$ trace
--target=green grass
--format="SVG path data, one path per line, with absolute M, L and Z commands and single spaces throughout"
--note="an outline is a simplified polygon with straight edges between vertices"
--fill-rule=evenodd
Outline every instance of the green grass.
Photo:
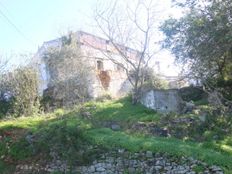
M 142 136 L 129 135 L 123 132 L 115 132 L 111 130 L 106 128 L 100 129 L 93 129 L 86 132 L 86 136 L 90 139 L 92 143 L 94 143 L 108 147 L 121 147 L 135 152 L 138 151 L 143 151 L 150 150 L 154 152 L 158 152 L 167 153 L 176 156 L 190 156 L 204 161 L 212 165 L 217 165 L 222 166 L 225 168 L 232 169 L 232 154 L 226 154 L 212 149 L 204 148 L 202 144 L 198 143 L 189 142 L 185 142 L 177 139 L 169 138 L 158 138 L 146 137 Z
M 36 129 L 38 125 L 46 120 L 47 121 L 51 119 L 55 118 L 55 115 L 51 114 L 47 114 L 42 116 L 41 115 L 30 117 L 23 117 L 12 119 L 4 120 L 0 121 L 0 129 L 4 129 L 19 128 L 34 130 Z
M 193 171 L 198 172 L 196 173 L 203 172 L 204 172 L 204 166 L 198 165 L 199 166 L 195 166 L 193 169 Z
M 105 121 L 129 122 L 133 122 L 132 123 L 140 121 L 149 122 L 155 121 L 159 121 L 161 115 L 157 113 L 150 109 L 146 108 L 143 106 L 139 104 L 135 106 L 131 104 L 131 102 L 129 98 L 126 98 L 114 101 L 96 102 L 90 102 L 85 104 L 84 107 L 89 108 L 90 112 L 94 115 L 94 120 Z M 92 109 L 90 109 L 94 107 L 96 108 Z
M 51 147 L 58 151 L 62 157 L 70 161 L 70 163 L 74 160 L 81 164 L 87 163 L 98 156 L 103 151 L 96 149 L 88 149 L 89 146 L 96 146 L 101 148 L 102 150 L 116 148 L 124 148 L 133 152 L 150 150 L 154 152 L 158 152 L 167 153 L 174 156 L 190 156 L 203 161 L 211 165 L 218 165 L 224 168 L 228 173 L 232 173 L 232 138 L 229 137 L 223 141 L 217 142 L 212 142 L 200 143 L 183 141 L 178 139 L 153 137 L 135 134 L 130 134 L 122 129 L 121 131 L 115 132 L 110 129 L 101 127 L 94 124 L 96 122 L 113 121 L 125 124 L 133 124 L 140 121 L 149 122 L 158 122 L 162 116 L 140 105 L 136 106 L 131 105 L 129 99 L 125 98 L 117 101 L 93 102 L 87 103 L 80 107 L 71 111 L 56 110 L 54 113 L 48 114 L 41 116 L 27 117 L 0 121 L 0 131 L 11 131 L 18 136 L 16 140 L 10 137 L 4 138 L 4 140 L 0 142 L 0 156 L 7 156 L 16 162 L 22 161 L 26 159 L 31 158 L 37 154 L 43 153 L 47 154 L 51 148 Z M 32 148 L 25 139 L 25 135 L 29 132 L 33 133 L 36 138 Z M 0 161 L 0 173 L 7 171 L 11 171 L 12 167 Z M 80 110 L 82 109 L 91 113 L 91 119 L 82 118 Z M 85 153 L 80 153 L 80 149 L 85 151 Z M 200 168 L 196 168 L 196 170 L 200 170 Z

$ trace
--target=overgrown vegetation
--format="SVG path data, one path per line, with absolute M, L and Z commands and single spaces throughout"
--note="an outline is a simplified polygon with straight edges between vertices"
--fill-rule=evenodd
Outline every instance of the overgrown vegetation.
M 39 80 L 37 72 L 32 68 L 27 66 L 9 71 L 5 71 L 6 63 L 0 59 L 0 120 L 0 169 L 0 173 L 14 173 L 17 164 L 27 164 L 36 163 L 44 167 L 48 161 L 59 160 L 66 162 L 69 166 L 82 165 L 87 165 L 100 156 L 105 151 L 123 148 L 133 152 L 144 151 L 150 151 L 164 153 L 177 157 L 188 156 L 205 162 L 210 165 L 217 165 L 223 168 L 226 173 L 232 173 L 232 117 L 231 113 L 232 105 L 232 23 L 231 0 L 207 0 L 203 1 L 187 0 L 174 0 L 175 4 L 183 9 L 187 13 L 178 19 L 171 18 L 165 21 L 160 28 L 166 37 L 163 43 L 163 48 L 169 48 L 176 57 L 176 61 L 184 65 L 184 76 L 203 86 L 198 88 L 192 86 L 180 89 L 180 93 L 185 101 L 191 102 L 193 109 L 181 115 L 173 113 L 163 115 L 146 108 L 139 104 L 140 96 L 143 89 L 155 88 L 160 89 L 167 88 L 167 83 L 156 76 L 152 69 L 148 68 L 149 61 L 153 58 L 156 51 L 150 46 L 154 44 L 153 35 L 156 16 L 155 4 L 139 1 L 130 9 L 125 9 L 117 2 L 109 4 L 106 9 L 96 9 L 95 19 L 99 28 L 110 46 L 115 52 L 99 49 L 106 57 L 126 72 L 128 80 L 132 86 L 132 97 L 123 98 L 118 100 L 111 100 L 109 95 L 102 96 L 93 101 L 88 102 L 93 70 L 88 63 L 89 58 L 83 56 L 71 33 L 66 37 L 62 37 L 61 47 L 47 49 L 44 59 L 52 80 L 50 81 L 42 99 L 38 94 Z M 194 171 L 203 172 L 203 166 L 194 166 Z M 62 109 L 63 106 L 76 106 L 71 109 Z M 132 46 L 136 50 L 130 49 L 125 46 Z M 38 110 L 48 111 L 47 115 Z M 121 58 L 115 60 L 115 54 Z
M 38 91 L 39 81 L 37 72 L 32 68 L 28 67 L 22 67 L 24 68 L 19 68 L 11 72 L 6 72 L 8 73 L 1 74 L 0 79 L 0 117 L 3 117 L 7 115 L 13 116 L 15 117 L 25 115 L 32 115 L 35 111 L 35 113 L 38 112 L 39 104 L 39 100 Z
M 139 75 L 140 81 L 141 79 L 141 84 L 137 87 L 141 88 L 138 90 L 147 89 L 165 89 L 169 88 L 168 83 L 166 80 L 160 78 L 159 75 L 156 74 L 152 68 L 147 67 L 145 68 L 141 68 Z M 135 76 L 136 76 L 136 72 L 131 70 L 129 75 L 132 80 L 134 80 Z
M 51 81 L 50 79 L 48 86 L 48 89 L 45 90 L 42 102 L 46 110 L 50 108 L 47 107 L 53 107 L 72 106 L 80 102 L 83 102 L 90 98 L 89 93 L 90 88 L 91 90 L 91 84 L 93 77 L 93 70 L 89 61 L 87 57 L 82 54 L 81 50 L 77 44 L 73 33 L 69 33 L 68 37 L 64 36 L 62 38 L 62 43 L 61 47 L 52 47 L 45 51 L 43 58 L 48 69 Z
M 174 114 L 169 114 L 165 116 L 163 116 L 158 124 L 161 127 L 166 128 L 171 136 L 174 137 L 181 139 L 189 140 L 199 142 L 212 142 L 222 140 L 224 139 L 231 134 L 232 131 L 231 126 L 232 123 L 231 114 L 224 114 L 224 113 L 212 108 L 213 107 L 205 106 L 193 111 L 196 113 L 194 114 L 179 115 L 172 113 Z
M 184 75 L 189 78 L 199 82 L 205 86 L 205 90 L 214 95 L 214 99 L 212 100 L 216 105 L 220 104 L 229 105 L 232 94 L 231 92 L 232 68 L 232 54 L 231 39 L 232 27 L 231 16 L 232 18 L 231 10 L 232 6 L 231 0 L 226 0 L 222 1 L 218 0 L 213 1 L 209 0 L 204 1 L 186 0 L 182 1 L 178 0 L 174 0 L 175 4 L 181 8 L 187 13 L 178 19 L 171 18 L 165 21 L 161 27 L 161 29 L 166 36 L 164 43 L 164 47 L 170 49 L 175 56 L 177 61 L 183 65 L 185 70 Z
M 69 165 L 77 165 L 86 164 L 97 158 L 104 151 L 117 148 L 124 148 L 130 151 L 143 151 L 150 150 L 156 152 L 168 153 L 174 156 L 191 156 L 197 159 L 203 160 L 209 164 L 218 165 L 229 171 L 232 171 L 232 149 L 231 137 L 229 133 L 217 140 L 206 139 L 202 142 L 192 142 L 188 140 L 182 140 L 170 137 L 156 137 L 149 135 L 145 135 L 135 131 L 132 134 L 129 130 L 131 126 L 139 122 L 154 123 L 159 124 L 165 117 L 156 113 L 140 105 L 136 106 L 132 105 L 129 98 L 124 99 L 100 102 L 89 102 L 78 106 L 72 110 L 57 110 L 53 113 L 41 116 L 33 117 L 27 117 L 3 121 L 0 122 L 0 134 L 1 138 L 0 147 L 0 155 L 5 164 L 16 164 L 25 162 L 29 160 L 32 163 L 39 160 L 35 157 L 47 155 L 46 160 L 52 160 L 53 156 L 50 154 L 54 152 L 63 160 L 67 161 Z M 220 126 L 213 125 L 214 122 L 221 122 L 218 120 L 210 122 L 206 122 L 212 129 L 221 135 Z M 120 131 L 113 131 L 104 123 L 117 124 L 121 125 Z M 0 170 L 10 170 L 8 167 L 2 164 Z M 186 131 L 186 128 L 182 128 L 178 131 Z M 210 128 L 202 125 L 202 128 L 206 129 Z M 223 122 L 222 127 L 227 123 Z M 197 132 L 193 132 L 193 136 Z M 29 136 L 31 139 L 27 140 Z M 196 170 L 201 170 L 197 168 Z
M 208 95 L 206 94 L 208 93 L 205 93 L 202 87 L 189 86 L 187 87 L 180 88 L 179 92 L 181 96 L 181 98 L 185 101 L 189 102 L 190 101 L 199 102 L 203 100 L 207 100 Z

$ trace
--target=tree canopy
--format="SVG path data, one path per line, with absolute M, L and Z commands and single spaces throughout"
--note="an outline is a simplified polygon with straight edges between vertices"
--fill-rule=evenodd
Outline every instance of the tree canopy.
M 164 43 L 164 47 L 170 49 L 172 53 L 176 56 L 176 60 L 184 65 L 186 69 L 184 72 L 187 77 L 200 80 L 204 84 L 209 84 L 215 86 L 220 86 L 219 83 L 223 84 L 224 87 L 229 86 L 232 80 L 232 0 L 201 0 L 197 1 L 189 0 L 191 1 L 181 2 L 175 1 L 175 4 L 181 6 L 185 11 L 185 15 L 178 19 L 171 18 L 165 21 L 161 27 L 161 29 L 166 36 Z

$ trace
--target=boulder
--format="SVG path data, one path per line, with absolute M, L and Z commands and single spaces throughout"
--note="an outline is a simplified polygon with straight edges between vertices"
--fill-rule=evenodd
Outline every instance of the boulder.
M 116 124 L 112 124 L 111 127 L 111 129 L 115 131 L 119 131 L 121 129 L 120 125 Z

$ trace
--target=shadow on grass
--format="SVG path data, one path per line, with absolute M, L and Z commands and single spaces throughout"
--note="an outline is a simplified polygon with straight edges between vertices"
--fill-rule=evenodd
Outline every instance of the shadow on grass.
M 139 121 L 142 119 L 154 119 L 157 115 L 152 111 L 147 109 L 142 106 L 135 106 L 131 105 L 129 100 L 124 99 L 116 101 L 88 103 L 85 105 L 90 111 L 92 115 L 92 120 L 90 121 L 80 116 L 78 111 L 70 112 L 66 114 L 57 116 L 53 115 L 45 117 L 33 117 L 13 120 L 0 123 L 0 131 L 17 131 L 21 129 L 23 133 L 18 135 L 15 141 L 12 136 L 3 136 L 0 142 L 0 156 L 4 156 L 3 160 L 7 162 L 10 158 L 16 164 L 29 159 L 33 160 L 32 158 L 42 153 L 46 155 L 47 159 L 42 160 L 52 160 L 50 154 L 51 152 L 55 152 L 59 157 L 66 161 L 71 165 L 80 165 L 89 163 L 107 150 L 118 148 L 124 148 L 132 152 L 139 151 L 145 151 L 149 150 L 155 152 L 167 153 L 177 157 L 186 156 L 194 157 L 213 165 L 218 165 L 232 171 L 232 158 L 229 154 L 224 154 L 215 150 L 203 147 L 202 144 L 197 143 L 185 142 L 180 140 L 168 138 L 163 138 L 147 137 L 140 135 L 130 135 L 123 132 L 115 132 L 106 128 L 97 128 L 90 122 L 109 120 L 129 121 L 127 120 Z
M 105 128 L 94 130 L 89 130 L 86 136 L 90 138 L 96 144 L 108 147 L 119 147 L 127 149 L 131 151 L 144 151 L 149 150 L 155 152 L 167 153 L 171 155 L 179 157 L 184 156 L 190 156 L 197 159 L 204 161 L 211 165 L 218 165 L 228 170 L 232 171 L 232 156 L 228 154 L 223 154 L 214 150 L 205 148 L 204 149 L 201 145 L 196 143 L 186 142 L 180 140 L 169 138 L 153 138 L 141 136 L 132 136 L 122 132 L 113 132 L 112 130 Z
M 131 100 L 127 97 L 128 98 L 123 98 L 115 101 L 97 102 L 87 103 L 84 107 L 90 108 L 95 106 L 95 108 L 94 109 L 86 110 L 91 112 L 94 118 L 94 120 L 101 121 L 107 121 L 128 122 L 149 121 L 158 121 L 160 117 L 161 116 L 154 111 L 145 107 L 140 104 L 134 105 L 131 104 Z
M 38 160 L 37 156 L 44 154 L 45 158 L 38 159 L 44 161 L 49 161 L 53 160 L 50 152 L 55 152 L 58 157 L 62 160 L 65 160 L 70 166 L 74 165 L 80 165 L 87 164 L 100 155 L 106 149 L 102 148 L 98 148 L 88 143 L 83 135 L 83 132 L 89 129 L 93 126 L 88 122 L 78 117 L 76 112 L 71 112 L 61 116 L 44 117 L 43 120 L 38 121 L 37 118 L 29 118 L 26 122 L 26 118 L 9 121 L 4 123 L 0 124 L 0 133 L 1 137 L 0 142 L 0 155 L 2 162 L 0 165 L 0 174 L 11 164 L 15 166 L 23 163 L 29 164 L 34 162 Z M 28 124 L 28 122 L 32 122 L 34 124 Z

